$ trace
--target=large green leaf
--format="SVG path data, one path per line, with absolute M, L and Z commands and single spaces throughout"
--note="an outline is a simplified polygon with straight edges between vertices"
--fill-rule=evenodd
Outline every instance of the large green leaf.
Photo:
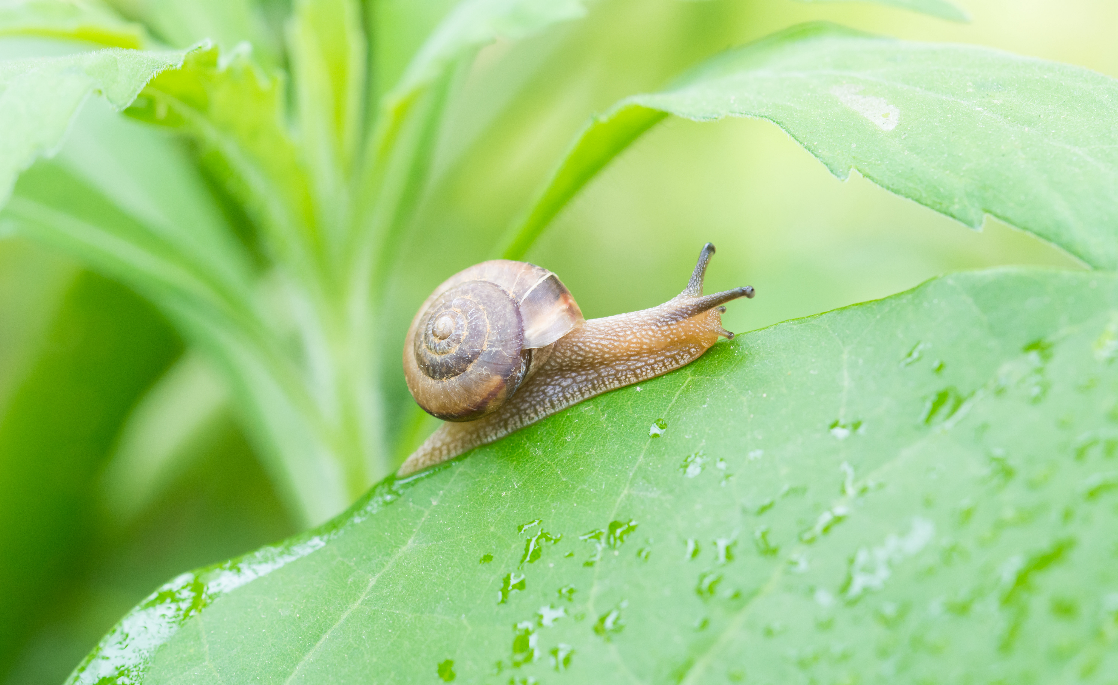
M 780 126 L 841 179 L 855 169 L 880 186 L 977 228 L 988 213 L 1059 246 L 1095 267 L 1118 268 L 1118 206 L 1111 200 L 1118 178 L 1118 81 L 1085 69 L 1017 56 L 974 46 L 913 43 L 864 35 L 831 25 L 815 24 L 794 28 L 709 60 L 664 92 L 629 97 L 586 127 L 522 222 L 509 232 L 506 255 L 518 258 L 577 191 L 636 138 L 670 114 L 700 121 L 736 116 L 768 119 Z
M 0 7 L 0 35 L 23 35 L 70 39 L 124 48 L 140 48 L 147 40 L 142 27 L 126 21 L 98 0 L 11 0 Z
M 161 72 L 181 65 L 185 52 L 143 52 L 113 48 L 94 52 L 61 57 L 0 61 L 0 120 L 4 124 L 0 131 L 0 207 L 6 202 L 17 176 L 40 156 L 48 156 L 56 151 L 80 106 L 91 92 L 99 92 L 118 110 L 128 106 L 151 79 Z
M 907 293 L 739 336 L 679 372 L 594 399 L 410 481 L 385 482 L 331 525 L 243 558 L 175 578 L 127 616 L 75 673 L 71 682 L 253 682 L 435 682 L 455 677 L 464 682 L 559 682 L 640 682 L 1008 682 L 1107 681 L 1118 668 L 1118 552 L 1113 537 L 1118 511 L 1118 276 L 1009 268 L 941 278 Z

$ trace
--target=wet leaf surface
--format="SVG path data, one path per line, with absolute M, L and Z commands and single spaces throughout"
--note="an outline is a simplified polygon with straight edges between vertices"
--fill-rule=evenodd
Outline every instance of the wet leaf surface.
M 78 683 L 146 676 L 145 683 L 276 682 L 730 682 L 1106 682 L 1118 669 L 1118 368 L 1118 278 L 1108 275 L 1013 269 L 944 277 L 908 293 L 739 336 L 677 373 L 604 395 L 407 482 L 384 482 L 344 516 L 311 534 L 172 581 L 126 618 L 76 674 Z

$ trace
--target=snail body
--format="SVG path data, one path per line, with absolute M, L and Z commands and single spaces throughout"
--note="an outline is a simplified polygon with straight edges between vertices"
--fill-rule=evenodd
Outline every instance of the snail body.
M 708 243 L 703 249 L 686 290 L 669 301 L 649 309 L 586 321 L 570 293 L 553 273 L 532 264 L 502 260 L 489 261 L 464 270 L 440 285 L 421 307 L 411 325 L 404 346 L 404 369 L 408 386 L 421 408 L 446 421 L 404 462 L 397 474 L 403 476 L 452 458 L 472 448 L 490 442 L 595 395 L 667 373 L 698 358 L 721 337 L 734 337 L 720 325 L 725 302 L 755 294 L 750 286 L 703 296 L 703 277 L 715 247 Z

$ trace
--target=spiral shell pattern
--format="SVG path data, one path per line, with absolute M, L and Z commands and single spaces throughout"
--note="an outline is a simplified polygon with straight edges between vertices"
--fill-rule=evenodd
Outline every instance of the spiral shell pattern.
M 530 264 L 496 259 L 469 268 L 452 277 L 437 288 L 413 320 L 404 349 L 404 371 L 410 391 L 423 409 L 438 418 L 453 421 L 471 421 L 496 410 L 519 386 L 531 370 L 533 356 L 546 356 L 535 351 L 550 345 L 582 321 L 582 315 L 569 292 L 552 272 Z

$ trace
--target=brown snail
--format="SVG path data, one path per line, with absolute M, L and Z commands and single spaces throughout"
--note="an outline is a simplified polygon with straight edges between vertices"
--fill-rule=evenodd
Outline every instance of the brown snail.
M 450 459 L 474 447 L 485 444 L 597 394 L 655 377 L 690 363 L 712 346 L 721 335 L 731 339 L 734 334 L 722 328 L 720 317 L 727 301 L 755 295 L 751 285 L 706 296 L 702 292 L 705 270 L 716 248 L 707 242 L 684 292 L 663 304 L 646 310 L 586 321 L 570 293 L 553 272 L 528 263 L 503 260 L 486 261 L 460 272 L 441 284 L 423 304 L 411 324 L 404 344 L 404 369 L 408 387 L 419 405 L 431 415 L 447 420 L 401 466 L 397 475 L 406 475 Z

